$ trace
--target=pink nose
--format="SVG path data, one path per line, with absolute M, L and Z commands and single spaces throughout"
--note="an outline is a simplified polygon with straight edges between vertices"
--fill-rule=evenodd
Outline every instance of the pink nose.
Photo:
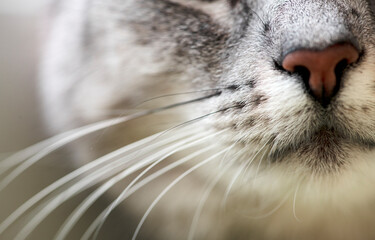
M 282 65 L 284 69 L 292 73 L 298 73 L 302 75 L 311 94 L 323 105 L 327 105 L 338 89 L 338 83 L 345 68 L 349 65 L 357 61 L 359 57 L 359 53 L 353 45 L 346 43 L 342 44 L 337 44 L 329 47 L 321 51 L 305 50 L 298 50 L 287 55 L 284 59 Z

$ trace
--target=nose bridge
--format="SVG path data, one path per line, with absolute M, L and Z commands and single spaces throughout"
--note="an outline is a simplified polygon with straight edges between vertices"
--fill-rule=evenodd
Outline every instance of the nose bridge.
M 280 56 L 281 58 L 289 53 L 301 48 L 309 49 L 322 50 L 335 43 L 344 42 L 348 42 L 348 39 L 353 39 L 352 35 L 347 27 L 345 15 L 334 1 L 326 0 L 291 0 L 289 1 L 284 1 L 279 5 L 276 8 L 275 12 L 276 16 L 272 22 L 274 29 L 274 39 L 278 39 L 280 47 Z

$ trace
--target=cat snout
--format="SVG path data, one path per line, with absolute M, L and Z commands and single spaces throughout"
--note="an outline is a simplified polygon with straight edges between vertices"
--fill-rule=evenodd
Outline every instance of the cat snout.
M 341 78 L 344 72 L 350 64 L 357 62 L 359 58 L 359 52 L 352 44 L 346 43 L 338 44 L 332 45 L 320 51 L 305 49 L 301 49 L 290 53 L 286 55 L 282 62 L 282 67 L 287 71 L 291 73 L 300 75 L 309 93 L 324 107 L 328 106 L 333 96 L 339 91 Z

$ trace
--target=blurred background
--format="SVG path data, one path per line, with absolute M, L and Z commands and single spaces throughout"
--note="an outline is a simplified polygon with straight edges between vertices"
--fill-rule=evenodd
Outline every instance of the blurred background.
M 8 154 L 26 147 L 44 138 L 40 115 L 40 110 L 38 106 L 37 87 L 36 81 L 38 73 L 37 69 L 41 47 L 42 24 L 42 14 L 49 0 L 34 0 L 30 1 L 10 0 L 2 0 L 0 3 L 0 155 Z

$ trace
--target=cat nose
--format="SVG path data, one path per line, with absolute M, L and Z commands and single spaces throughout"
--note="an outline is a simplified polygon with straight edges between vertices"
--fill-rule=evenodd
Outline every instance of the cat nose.
M 295 51 L 286 55 L 282 63 L 282 67 L 289 72 L 299 74 L 302 78 L 310 94 L 325 107 L 329 104 L 333 96 L 338 92 L 342 75 L 344 71 L 348 66 L 348 65 L 356 62 L 359 58 L 359 52 L 352 44 L 344 43 L 342 44 L 335 44 L 323 50 L 319 51 L 304 49 Z

